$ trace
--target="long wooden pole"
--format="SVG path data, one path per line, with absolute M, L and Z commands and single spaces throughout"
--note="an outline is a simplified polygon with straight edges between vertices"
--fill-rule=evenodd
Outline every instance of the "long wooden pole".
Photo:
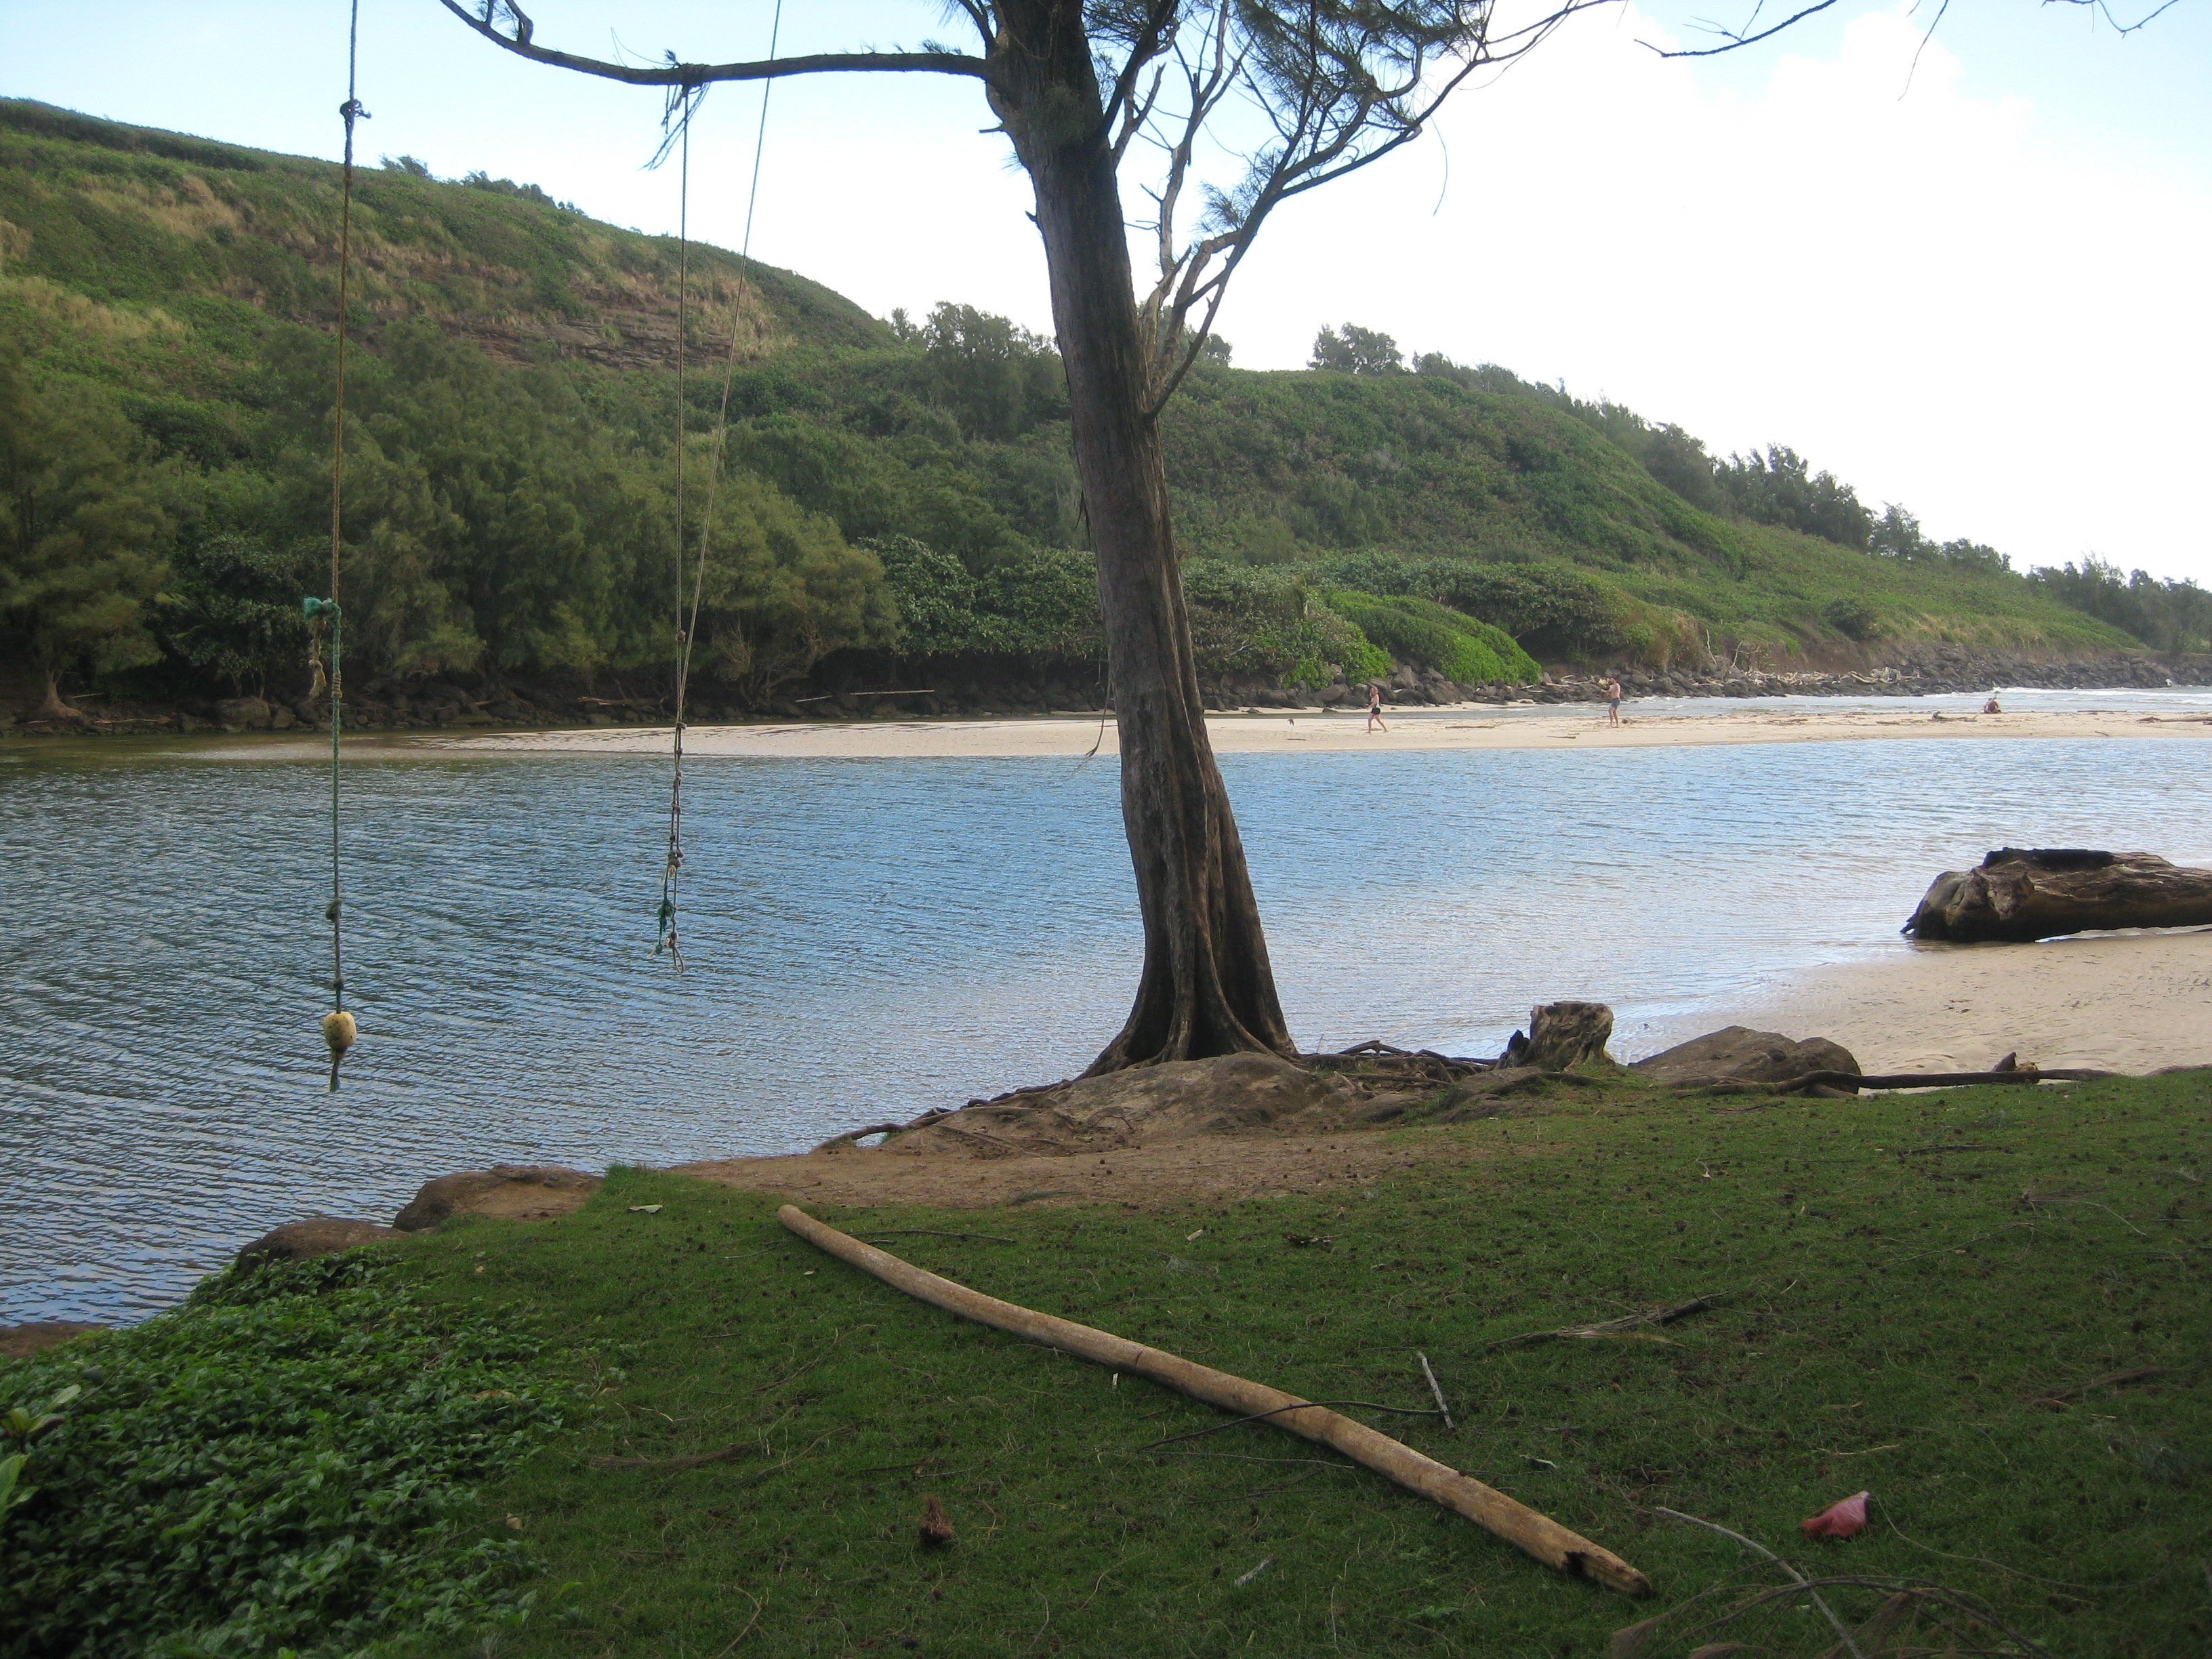
M 790 1205 L 777 1212 L 782 1226 L 810 1243 L 915 1298 L 961 1316 L 1118 1371 L 1143 1377 L 1239 1415 L 1255 1416 L 1325 1446 L 1464 1516 L 1555 1569 L 1591 1579 L 1633 1597 L 1648 1595 L 1652 1585 L 1643 1573 L 1605 1549 L 1492 1488 L 1358 1422 L 1291 1395 L 1107 1333 L 988 1296 L 920 1268 L 838 1231 Z

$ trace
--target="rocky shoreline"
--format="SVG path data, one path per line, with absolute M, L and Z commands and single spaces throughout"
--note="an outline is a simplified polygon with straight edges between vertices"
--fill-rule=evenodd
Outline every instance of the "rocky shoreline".
M 1559 666 L 1531 684 L 1470 684 L 1401 665 L 1382 685 L 1389 706 L 1598 702 L 1607 675 L 1617 676 L 1627 697 L 1912 696 L 2016 687 L 2067 690 L 2148 689 L 2212 685 L 2212 656 L 2121 652 L 2078 659 L 2031 659 L 1945 645 L 1905 652 L 1893 663 L 1854 670 L 1778 672 L 1735 665 L 1647 667 Z M 927 686 L 842 682 L 821 671 L 815 686 L 753 708 L 708 694 L 694 696 L 690 718 L 698 724 L 767 720 L 834 722 L 876 719 L 984 718 L 1103 713 L 1099 676 L 1092 666 L 996 663 L 951 665 L 902 678 L 937 681 Z M 657 725 L 670 719 L 667 696 L 635 695 L 617 684 L 605 695 L 562 688 L 371 681 L 346 700 L 347 729 L 362 731 Z M 325 702 L 240 696 L 175 703 L 114 703 L 68 721 L 0 711 L 0 734 L 118 735 L 328 729 Z M 1207 708 L 1212 711 L 1323 709 L 1358 704 L 1364 687 L 1340 682 L 1316 690 L 1258 677 L 1201 683 Z

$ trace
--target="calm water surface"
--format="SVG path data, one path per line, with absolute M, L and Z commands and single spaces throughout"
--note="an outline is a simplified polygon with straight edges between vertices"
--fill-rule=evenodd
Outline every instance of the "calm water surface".
M 665 766 L 643 757 L 379 760 L 349 771 L 349 981 L 364 1036 L 337 1097 L 325 1095 L 315 1023 L 325 1003 L 324 774 L 309 764 L 195 761 L 183 750 L 85 762 L 15 748 L 0 764 L 0 1318 L 128 1318 L 168 1304 L 255 1232 L 309 1212 L 388 1217 L 427 1176 L 504 1159 L 604 1165 L 802 1148 L 839 1129 L 1078 1071 L 1115 1030 L 1134 983 L 1139 947 L 1111 760 L 695 761 L 688 798 L 687 974 L 652 956 Z M 1534 1001 L 1585 996 L 1614 1004 L 1625 1057 L 1724 1021 L 1748 992 L 1811 963 L 1904 949 L 1894 932 L 1932 875 L 2002 843 L 2116 845 L 2212 860 L 2212 744 L 2112 741 L 1858 742 L 1613 751 L 1243 756 L 1224 758 L 1293 1030 L 1310 1048 L 1367 1038 L 1491 1052 Z

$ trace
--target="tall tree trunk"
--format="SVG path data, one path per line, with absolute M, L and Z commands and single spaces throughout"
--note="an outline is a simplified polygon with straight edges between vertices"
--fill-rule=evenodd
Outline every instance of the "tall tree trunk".
M 1036 221 L 1045 247 L 1056 331 L 1067 376 L 1075 458 L 1094 544 L 1119 737 L 1123 812 L 1142 912 L 1146 960 L 1134 1005 L 1121 1032 L 1091 1065 L 1093 1074 L 1138 1064 L 1255 1051 L 1296 1052 L 1283 1018 L 1240 840 L 1208 737 L 1173 538 L 1158 422 L 1146 413 L 1150 392 L 1114 159 L 1103 129 L 1100 97 L 1079 0 L 1011 0 L 1001 7 L 1005 32 L 994 54 L 993 100 L 1034 183 Z
M 48 720 L 80 721 L 86 718 L 82 711 L 68 703 L 58 691 L 58 670 L 50 664 L 44 666 L 45 696 L 37 717 Z

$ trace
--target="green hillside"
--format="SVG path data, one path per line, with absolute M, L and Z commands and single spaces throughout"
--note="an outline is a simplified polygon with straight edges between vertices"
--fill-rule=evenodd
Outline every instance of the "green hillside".
M 1488 369 L 1422 359 L 1416 372 L 1261 374 L 1205 364 L 1167 416 L 1171 473 L 1205 672 L 1310 686 L 1408 666 L 1462 682 L 1533 678 L 1532 659 L 1668 662 L 1754 647 L 1773 665 L 1873 659 L 1936 640 L 2026 653 L 2100 651 L 2136 643 L 1981 550 L 1889 538 L 1827 477 L 1681 464 L 1680 434 Z M 0 100 L 0 489 L 19 506 L 0 548 L 0 622 L 9 651 L 76 685 L 177 696 L 304 690 L 299 595 L 326 586 L 326 467 L 339 199 L 335 167 Z M 677 245 L 597 222 L 525 183 L 434 179 L 404 161 L 362 171 L 356 191 L 345 597 L 349 660 L 377 682 L 654 689 L 665 679 L 672 549 Z M 1044 341 L 959 306 L 883 323 L 805 277 L 695 246 L 689 399 L 694 486 L 710 471 L 720 364 L 734 325 L 736 364 L 702 631 L 708 705 L 764 706 L 805 676 L 902 659 L 1072 665 L 1095 678 L 1100 648 L 1059 362 Z M 700 534 L 702 489 L 693 488 L 686 538 Z

